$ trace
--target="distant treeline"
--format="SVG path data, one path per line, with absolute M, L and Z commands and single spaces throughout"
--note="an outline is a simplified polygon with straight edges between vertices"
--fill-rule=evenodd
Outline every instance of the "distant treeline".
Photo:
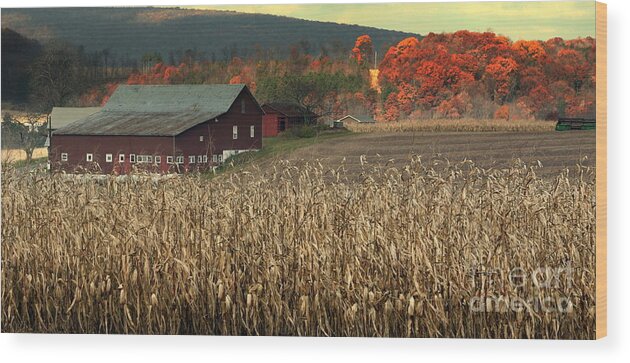
M 43 45 L 8 29 L 2 29 L 2 102 L 25 105 L 30 109 L 49 110 L 54 106 L 91 106 L 104 104 L 120 83 L 135 84 L 181 84 L 246 83 L 260 102 L 293 102 L 328 119 L 351 113 L 371 115 L 379 121 L 438 118 L 554 119 L 560 116 L 593 116 L 595 111 L 595 41 L 592 37 L 567 40 L 556 38 L 545 41 L 513 41 L 490 32 L 480 33 L 465 31 L 429 35 L 423 38 L 409 37 L 394 43 L 382 57 L 374 58 L 376 47 L 370 35 L 361 35 L 347 44 L 339 45 L 339 56 L 333 56 L 323 50 L 315 54 L 306 41 L 285 45 L 288 57 L 273 57 L 264 52 L 252 53 L 248 58 L 232 54 L 226 59 L 207 59 L 197 51 L 172 52 L 166 57 L 159 52 L 146 52 L 139 59 L 123 61 L 107 49 L 88 52 L 84 49 L 59 40 L 49 40 Z M 369 69 L 378 64 L 378 82 L 371 82 Z
M 403 118 L 455 118 L 468 117 L 477 118 L 532 119 L 554 119 L 560 116 L 595 116 L 595 40 L 589 37 L 570 40 L 555 38 L 544 41 L 531 41 L 521 40 L 514 42 L 507 38 L 490 32 L 480 33 L 465 31 L 459 31 L 454 33 L 430 34 L 422 39 L 411 37 L 403 40 L 389 50 L 380 64 L 380 84 L 383 91 L 381 113 L 384 120 L 395 120 Z
M 80 46 L 74 46 L 64 41 L 58 40 L 51 40 L 43 44 L 33 39 L 29 39 L 9 28 L 2 28 L 2 101 L 5 106 L 21 108 L 27 107 L 31 110 L 46 111 L 52 107 L 66 105 L 78 102 L 79 97 L 93 87 L 109 82 L 115 82 L 124 81 L 135 68 L 135 62 L 123 62 L 115 57 L 107 50 L 86 52 L 85 48 Z

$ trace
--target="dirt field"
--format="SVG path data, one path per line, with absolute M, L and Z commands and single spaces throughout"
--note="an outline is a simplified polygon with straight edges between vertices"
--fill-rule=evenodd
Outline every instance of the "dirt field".
M 321 159 L 324 165 L 334 167 L 338 166 L 345 156 L 345 164 L 350 169 L 359 167 L 361 163 L 361 156 L 365 154 L 367 162 L 390 162 L 395 165 L 404 165 L 411 155 L 420 155 L 428 160 L 435 157 L 445 158 L 451 161 L 460 161 L 467 159 L 484 168 L 502 168 L 511 165 L 514 160 L 519 159 L 527 163 L 541 162 L 543 167 L 538 174 L 545 176 L 554 176 L 566 168 L 572 168 L 581 161 L 584 166 L 595 167 L 595 131 L 573 131 L 571 132 L 520 133 L 395 133 L 355 134 L 347 137 L 331 139 L 293 152 L 288 158 L 292 160 L 306 160 Z

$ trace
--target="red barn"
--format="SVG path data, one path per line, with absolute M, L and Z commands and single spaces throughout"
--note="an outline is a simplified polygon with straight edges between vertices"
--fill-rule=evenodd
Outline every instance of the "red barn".
M 263 117 L 263 136 L 266 137 L 276 136 L 280 132 L 287 130 L 297 125 L 301 125 L 313 123 L 318 117 L 316 114 L 297 105 L 281 103 L 267 103 L 262 106 L 265 113 Z
M 120 85 L 105 106 L 98 112 L 76 121 L 53 132 L 51 139 L 50 165 L 53 170 L 72 172 L 86 171 L 123 174 L 135 169 L 157 172 L 180 172 L 208 169 L 218 165 L 231 156 L 245 151 L 262 149 L 262 109 L 245 85 L 223 85 Z

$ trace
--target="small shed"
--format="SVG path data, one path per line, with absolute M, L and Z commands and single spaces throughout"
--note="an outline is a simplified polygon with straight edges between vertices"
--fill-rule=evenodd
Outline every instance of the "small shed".
M 261 106 L 266 114 L 263 117 L 263 137 L 270 137 L 275 136 L 280 132 L 288 130 L 297 125 L 313 124 L 318 117 L 318 115 L 296 104 L 284 103 L 268 103 Z
M 365 124 L 373 124 L 376 122 L 372 116 L 366 115 L 347 115 L 335 121 L 333 121 L 332 127 L 343 127 L 345 123 L 346 124 L 350 123 Z

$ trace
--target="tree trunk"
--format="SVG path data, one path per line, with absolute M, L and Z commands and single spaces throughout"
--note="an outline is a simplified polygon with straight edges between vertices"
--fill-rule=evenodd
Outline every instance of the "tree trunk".
M 32 159 L 33 151 L 35 150 L 31 149 L 24 149 L 26 156 L 26 163 L 29 164 L 31 163 Z

